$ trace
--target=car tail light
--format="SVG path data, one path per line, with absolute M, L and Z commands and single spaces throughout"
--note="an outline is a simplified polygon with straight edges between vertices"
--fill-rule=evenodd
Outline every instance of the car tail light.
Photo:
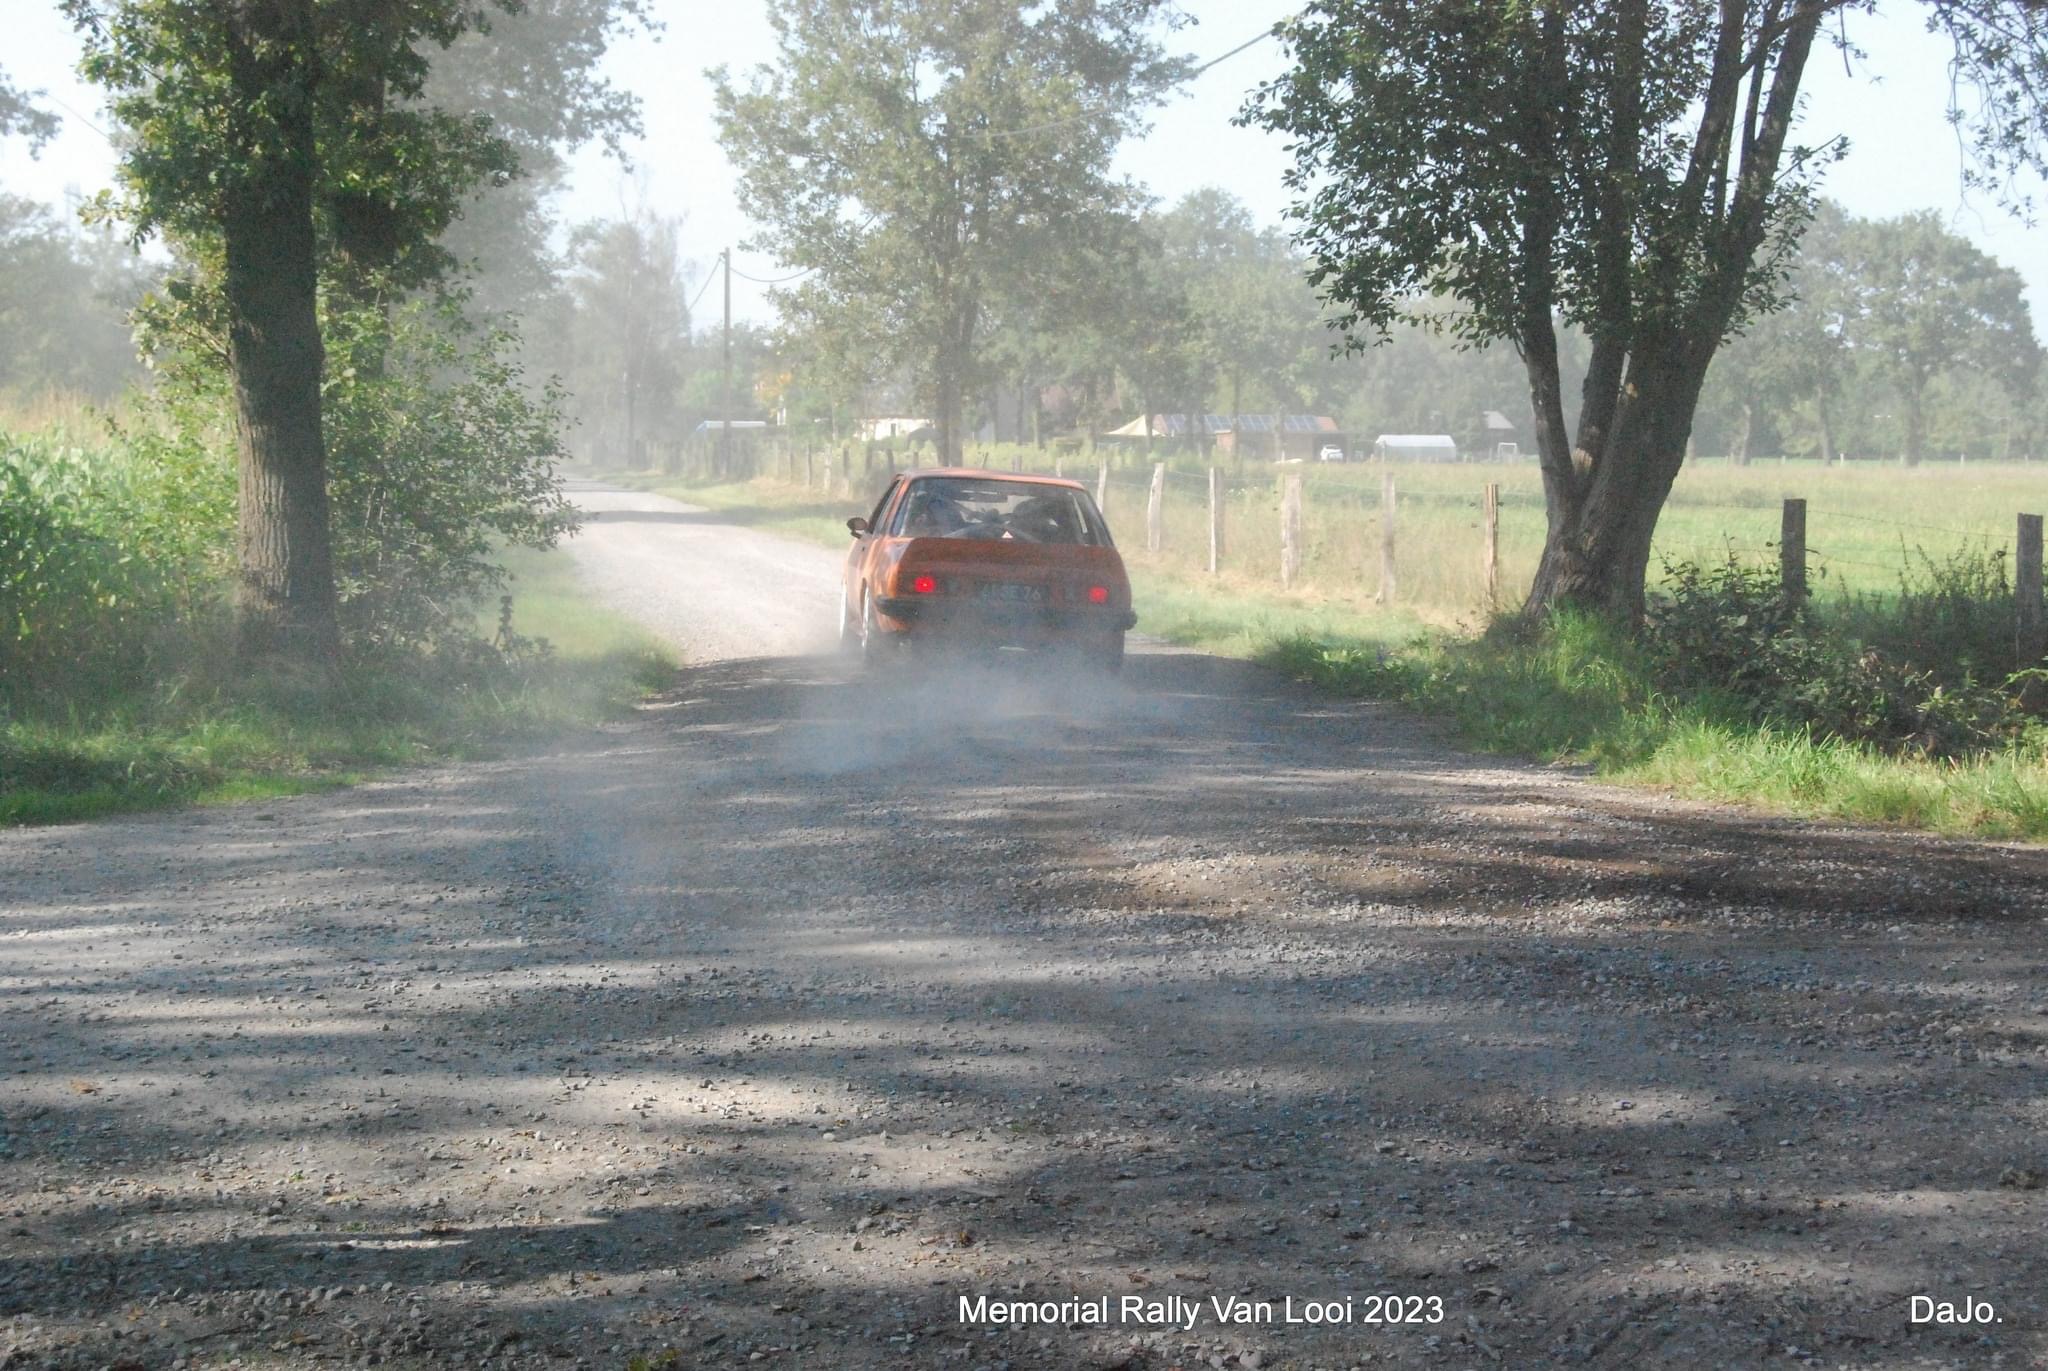
M 932 594 L 937 592 L 937 580 L 931 575 L 921 575 L 914 578 L 912 582 L 912 589 L 915 594 Z
M 1087 597 L 1092 604 L 1106 604 L 1110 598 L 1110 592 L 1108 587 L 1098 585 L 1088 588 Z

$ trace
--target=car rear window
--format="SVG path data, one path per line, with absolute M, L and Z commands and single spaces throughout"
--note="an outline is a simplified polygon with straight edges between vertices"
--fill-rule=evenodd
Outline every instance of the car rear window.
M 1074 489 L 1028 482 L 954 477 L 928 477 L 913 482 L 897 510 L 889 533 L 894 536 L 1016 540 L 1048 544 L 1111 546 L 1107 527 L 1087 494 Z

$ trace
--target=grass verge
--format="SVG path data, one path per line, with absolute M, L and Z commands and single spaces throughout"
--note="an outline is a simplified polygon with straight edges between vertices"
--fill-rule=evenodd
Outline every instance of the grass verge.
M 1961 836 L 2048 840 L 2048 759 L 2038 741 L 1955 760 L 1890 755 L 1872 747 L 1744 720 L 1730 703 L 1706 694 L 1675 696 L 1657 692 L 1632 645 L 1598 621 L 1563 620 L 1541 637 L 1497 632 L 1475 639 L 1424 638 L 1394 649 L 1301 636 L 1275 641 L 1257 655 L 1272 666 L 1338 694 L 1394 699 L 1452 723 L 1461 742 L 1480 750 L 1591 767 L 1605 779 L 1701 798 L 1752 805 L 1795 816 L 1892 824 Z
M 207 643 L 190 642 L 175 668 L 145 688 L 74 690 L 61 699 L 0 700 L 0 824 L 62 822 L 189 803 L 227 803 L 277 797 L 348 784 L 384 767 L 488 755 L 625 712 L 637 698 L 666 679 L 673 663 L 647 633 L 590 602 L 577 586 L 567 554 L 521 552 L 508 559 L 514 574 L 515 629 L 524 637 L 548 640 L 554 650 L 495 664 L 428 659 L 350 668 L 329 682 L 241 677 Z

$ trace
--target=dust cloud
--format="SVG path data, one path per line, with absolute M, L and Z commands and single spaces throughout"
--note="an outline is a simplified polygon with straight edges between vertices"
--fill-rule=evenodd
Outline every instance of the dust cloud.
M 981 660 L 965 658 L 906 664 L 841 680 L 838 688 L 806 692 L 799 713 L 773 749 L 774 764 L 789 773 L 835 776 L 884 768 L 944 773 L 951 779 L 1038 758 L 1128 726 L 1159 721 L 1163 704 L 1125 679 L 1075 666 L 1056 656 L 1003 652 Z

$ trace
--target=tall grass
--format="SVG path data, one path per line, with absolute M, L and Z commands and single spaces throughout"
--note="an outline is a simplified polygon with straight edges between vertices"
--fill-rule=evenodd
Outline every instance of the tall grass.
M 89 443 L 56 429 L 26 438 L 0 433 L 0 690 L 82 690 L 95 675 L 152 672 L 157 655 L 176 646 L 164 640 L 168 626 L 205 620 L 215 602 L 224 564 L 232 485 L 202 454 L 155 434 L 141 434 L 121 443 L 101 434 Z
M 358 657 L 333 674 L 250 673 L 234 658 L 226 605 L 233 471 L 219 449 L 175 440 L 145 425 L 111 428 L 102 416 L 64 413 L 36 433 L 0 432 L 0 823 L 59 821 L 140 808 L 278 794 L 342 783 L 371 769 L 429 758 L 475 755 L 617 712 L 668 672 L 666 657 L 642 631 L 588 604 L 563 553 L 515 555 L 512 635 L 494 646 L 499 606 L 480 606 L 477 639 L 435 651 Z

